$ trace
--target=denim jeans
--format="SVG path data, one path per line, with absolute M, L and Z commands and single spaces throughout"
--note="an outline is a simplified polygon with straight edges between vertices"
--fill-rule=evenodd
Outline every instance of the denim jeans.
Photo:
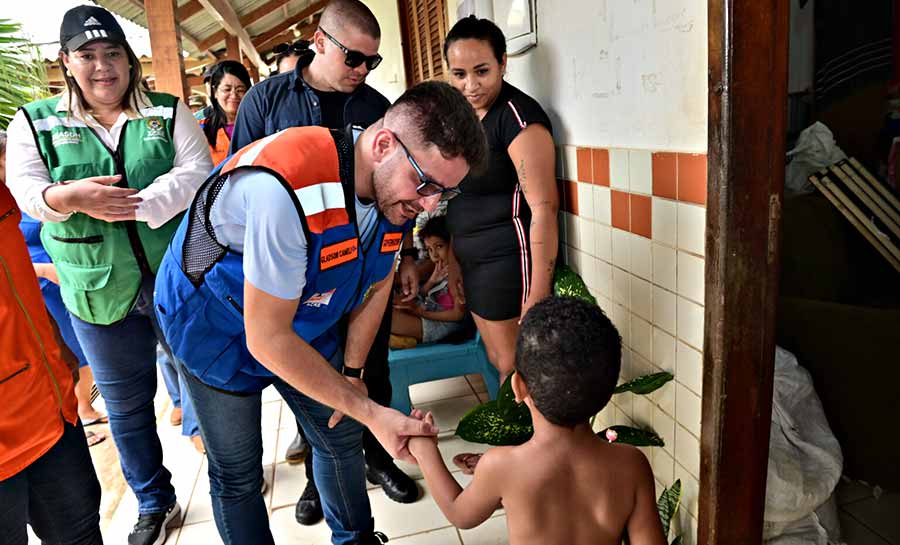
M 266 509 L 260 490 L 262 483 L 261 393 L 233 394 L 209 387 L 184 370 L 187 389 L 192 398 L 208 457 L 210 488 L 214 517 L 220 535 L 226 545 L 272 545 L 274 541 L 269 528 Z M 274 385 L 298 419 L 315 454 L 314 474 L 321 497 L 326 521 L 332 531 L 332 542 L 336 545 L 358 544 L 363 537 L 372 534 L 373 524 L 365 481 L 365 467 L 362 450 L 362 425 L 346 416 L 335 428 L 329 429 L 327 423 L 334 410 L 317 402 L 277 378 Z M 339 353 L 330 363 L 336 369 L 341 369 L 342 359 Z
M 176 366 L 175 361 L 161 347 L 157 352 L 157 361 L 159 365 L 167 391 L 174 407 L 182 409 L 182 435 L 189 437 L 201 434 L 194 414 L 193 405 L 189 396 L 185 393 L 184 380 L 179 369 L 180 366 Z
M 106 326 L 87 323 L 72 315 L 72 323 L 79 341 L 91 365 L 96 384 L 105 401 L 112 435 L 119 453 L 120 463 L 126 481 L 138 500 L 140 514 L 163 512 L 175 502 L 175 490 L 171 483 L 171 474 L 163 465 L 162 447 L 156 429 L 156 419 L 153 402 L 157 387 L 156 360 L 156 346 L 159 341 L 167 351 L 153 311 L 153 279 L 145 279 L 133 310 L 122 321 Z
M 51 449 L 22 471 L 0 483 L 0 539 L 6 545 L 28 545 L 26 522 L 30 524 L 42 543 L 48 545 L 102 545 L 99 511 L 101 491 L 91 459 L 80 420 L 75 427 L 65 422 L 63 435 Z

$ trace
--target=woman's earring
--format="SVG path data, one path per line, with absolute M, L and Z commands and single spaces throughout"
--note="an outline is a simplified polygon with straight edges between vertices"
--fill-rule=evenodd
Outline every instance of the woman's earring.
M 67 68 L 65 71 L 65 75 L 68 77 L 71 77 L 71 73 Z

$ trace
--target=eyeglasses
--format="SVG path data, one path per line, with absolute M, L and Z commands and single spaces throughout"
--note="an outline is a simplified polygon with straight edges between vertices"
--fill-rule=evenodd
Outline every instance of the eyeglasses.
M 306 40 L 298 40 L 291 44 L 287 43 L 281 43 L 275 46 L 271 52 L 275 55 L 283 55 L 289 53 L 294 53 L 299 54 L 309 49 L 309 42 Z
M 241 97 L 245 95 L 248 90 L 244 87 L 240 86 L 236 87 L 223 86 L 216 89 L 216 93 L 226 96 L 232 94 L 236 96 Z
M 447 201 L 462 193 L 458 187 L 446 187 L 426 175 L 416 161 L 408 149 L 394 132 L 394 137 L 403 149 L 409 162 L 415 171 L 421 183 L 416 187 L 416 191 L 420 196 L 429 197 L 440 194 L 440 201 Z
M 377 54 L 368 56 L 359 51 L 349 49 L 338 41 L 320 26 L 319 30 L 345 54 L 345 65 L 352 68 L 356 68 L 365 63 L 367 69 L 371 71 L 378 67 L 383 59 L 381 55 Z

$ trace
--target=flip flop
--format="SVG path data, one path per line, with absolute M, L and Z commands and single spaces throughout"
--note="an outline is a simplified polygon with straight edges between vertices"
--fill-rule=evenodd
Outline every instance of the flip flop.
M 109 422 L 107 414 L 96 418 L 86 420 L 82 420 L 82 425 L 85 427 L 101 424 L 106 424 Z
M 106 438 L 106 436 L 102 434 L 97 433 L 90 431 L 84 432 L 89 447 L 92 447 L 98 444 L 103 442 Z
M 461 469 L 463 474 L 469 475 L 473 474 L 476 466 L 483 454 L 477 453 L 462 453 L 453 457 L 452 461 L 457 467 Z

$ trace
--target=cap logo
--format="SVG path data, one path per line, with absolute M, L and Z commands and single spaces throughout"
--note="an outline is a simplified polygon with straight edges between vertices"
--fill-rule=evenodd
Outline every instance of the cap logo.
M 88 26 L 102 26 L 102 25 L 95 17 L 91 16 L 85 21 L 83 26 L 87 27 Z
M 87 39 L 91 40 L 108 37 L 106 30 L 101 29 L 99 30 L 88 30 L 84 33 Z

